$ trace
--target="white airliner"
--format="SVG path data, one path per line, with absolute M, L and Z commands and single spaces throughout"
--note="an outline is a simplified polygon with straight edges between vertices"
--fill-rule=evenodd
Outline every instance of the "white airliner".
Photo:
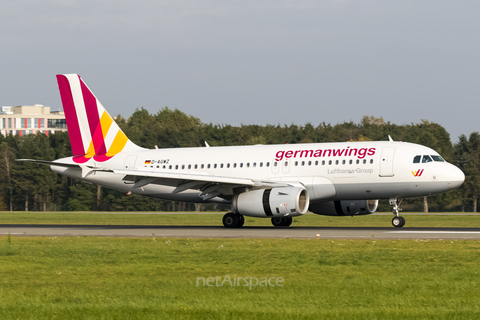
M 402 198 L 420 197 L 441 193 L 457 188 L 464 182 L 465 176 L 459 168 L 447 162 L 434 150 L 417 144 L 391 141 L 269 145 L 157 149 L 151 150 L 139 147 L 129 140 L 77 74 L 56 75 L 67 122 L 69 135 L 74 156 L 53 161 L 26 160 L 50 165 L 51 171 L 114 189 L 170 200 L 202 203 L 209 202 L 231 204 L 231 212 L 224 214 L 223 223 L 226 228 L 242 228 L 245 216 L 271 218 L 273 226 L 290 226 L 293 217 L 305 214 L 308 210 L 319 215 L 363 215 L 375 212 L 379 199 L 389 199 L 394 216 L 392 223 L 394 227 L 404 227 L 405 219 L 399 215 Z

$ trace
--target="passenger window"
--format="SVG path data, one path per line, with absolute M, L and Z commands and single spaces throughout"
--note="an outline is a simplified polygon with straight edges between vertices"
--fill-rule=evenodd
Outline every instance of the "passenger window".
M 298 166 L 298 161 L 295 161 L 295 166 Z
M 418 155 L 414 157 L 413 163 L 420 163 L 421 156 L 419 155 Z
M 308 165 L 311 166 L 312 162 L 310 161 L 309 160 Z
M 319 162 L 317 161 L 315 161 L 315 166 L 317 166 Z
M 246 166 L 249 167 L 250 167 L 250 163 L 247 163 Z
M 360 164 L 360 160 L 358 158 L 356 161 L 356 164 Z
M 171 166 L 170 164 L 169 169 L 172 169 L 172 165 Z
M 332 160 L 329 160 L 328 164 L 331 165 L 332 165 Z
M 374 160 L 372 159 L 370 159 L 370 164 L 373 164 Z
M 220 168 L 223 168 L 224 165 L 222 164 L 224 163 L 220 164 Z
M 230 163 L 227 163 L 227 168 L 230 168 Z
M 276 162 L 274 162 L 274 167 L 277 167 L 278 165 L 278 163 Z
M 243 163 L 240 163 L 240 168 L 243 168 Z
M 256 167 L 256 163 L 257 162 L 253 163 L 253 167 Z
M 266 164 L 266 167 L 269 167 L 270 163 L 268 161 Z
M 191 164 L 189 164 L 188 167 L 189 171 L 191 168 Z
M 325 165 L 325 160 L 323 160 L 322 163 L 322 165 Z
M 363 161 L 363 164 L 366 164 L 367 162 L 365 158 Z
M 211 165 L 209 164 L 208 163 L 207 168 L 210 169 Z
M 157 165 L 156 168 L 157 168 L 161 167 Z
M 237 166 L 236 162 L 235 164 L 234 162 L 233 167 L 236 168 Z
M 185 168 L 185 165 L 182 165 L 182 170 L 186 169 Z
M 346 160 L 342 160 L 342 164 L 345 165 L 346 164 Z
M 175 168 L 177 171 L 179 166 L 177 165 L 176 165 Z
M 426 163 L 431 162 L 433 161 L 431 157 L 427 155 L 424 155 L 422 159 L 422 163 Z
M 337 166 L 339 164 L 339 160 L 336 160 L 335 163 Z
M 163 169 L 166 169 L 166 165 L 163 165 Z
M 217 164 L 214 164 L 214 168 L 217 168 Z
M 263 162 L 260 162 L 260 167 L 263 167 Z
M 350 165 L 353 164 L 353 160 L 350 159 L 349 162 Z
M 204 169 L 204 164 L 201 164 L 201 169 Z
M 197 163 L 196 165 L 195 163 L 194 169 L 197 169 L 198 167 Z
M 306 165 L 305 164 L 305 161 L 302 161 L 302 166 Z

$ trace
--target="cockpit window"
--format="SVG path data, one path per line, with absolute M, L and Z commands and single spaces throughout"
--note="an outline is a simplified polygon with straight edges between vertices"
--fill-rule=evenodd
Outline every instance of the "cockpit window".
M 437 155 L 426 155 L 420 156 L 422 155 L 418 155 L 414 157 L 413 162 L 414 163 L 420 163 L 420 162 L 424 163 L 433 162 L 431 161 L 440 162 L 445 162 L 445 161 L 441 156 Z
M 439 162 L 445 162 L 445 161 L 441 156 L 437 155 L 431 155 L 431 157 L 432 157 L 434 161 Z
M 422 163 L 426 163 L 431 162 L 433 161 L 431 157 L 428 155 L 423 155 L 422 162 Z

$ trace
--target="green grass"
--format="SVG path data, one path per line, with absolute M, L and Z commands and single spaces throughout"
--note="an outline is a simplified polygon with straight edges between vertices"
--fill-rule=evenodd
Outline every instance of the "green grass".
M 478 319 L 480 315 L 479 293 L 480 241 L 349 240 L 241 239 L 193 239 L 72 237 L 50 238 L 13 237 L 2 236 L 0 240 L 0 319 L 7 319 L 436 319 Z M 228 274 L 232 277 L 280 277 L 284 279 L 283 286 L 266 287 L 222 286 L 196 286 L 197 277 L 224 277 Z
M 76 224 L 99 225 L 181 225 L 222 226 L 222 214 L 104 214 L 63 212 L 59 213 L 29 212 L 0 212 L 0 224 Z M 348 216 L 343 217 L 312 215 L 306 215 L 298 217 L 294 217 L 293 226 L 326 227 L 391 227 L 391 220 L 394 215 L 373 215 L 352 217 Z M 406 227 L 447 227 L 470 228 L 480 227 L 480 216 L 446 215 L 421 215 L 406 215 Z M 245 217 L 245 226 L 271 226 L 270 219 Z

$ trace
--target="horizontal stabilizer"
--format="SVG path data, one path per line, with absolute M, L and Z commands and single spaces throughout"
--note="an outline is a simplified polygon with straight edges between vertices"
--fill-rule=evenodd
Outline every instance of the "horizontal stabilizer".
M 59 162 L 42 160 L 28 159 L 16 159 L 16 161 L 29 162 L 40 163 L 38 164 L 52 165 L 64 167 L 68 167 L 79 168 L 81 167 L 78 164 L 64 163 Z
M 30 162 L 47 165 L 54 166 L 64 167 L 69 168 L 78 169 L 82 171 L 82 178 L 84 178 L 90 174 L 94 171 L 114 172 L 112 170 L 103 168 L 104 167 L 95 167 L 78 164 L 65 163 L 54 161 L 39 160 L 29 159 L 17 159 L 16 161 Z

